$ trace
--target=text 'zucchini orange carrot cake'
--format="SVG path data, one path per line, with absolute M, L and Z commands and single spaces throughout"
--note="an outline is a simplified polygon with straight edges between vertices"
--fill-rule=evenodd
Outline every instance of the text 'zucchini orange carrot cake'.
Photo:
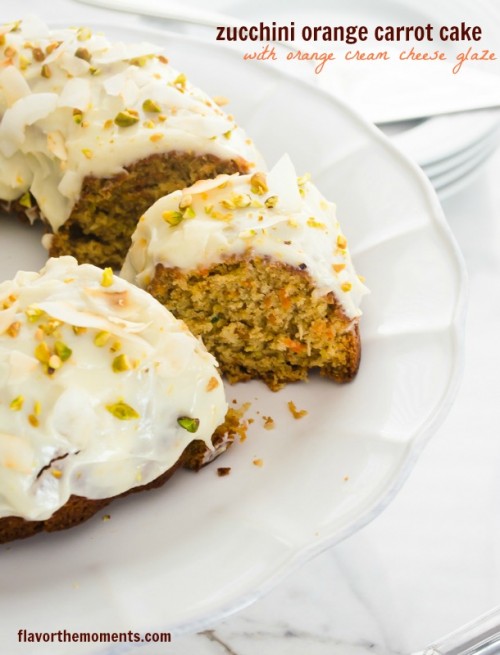
M 165 53 L 155 45 L 114 43 L 84 27 L 51 30 L 40 20 L 33 17 L 0 27 L 0 201 L 12 211 L 27 216 L 31 221 L 42 218 L 52 236 L 45 241 L 52 256 L 69 254 L 84 262 L 119 268 L 123 263 L 138 217 L 156 200 L 167 193 L 222 173 L 249 172 L 261 161 L 251 141 L 231 116 L 224 113 L 217 103 L 171 66 Z
M 40 273 L 19 272 L 13 280 L 0 283 L 0 543 L 39 532 L 68 528 L 85 520 L 118 496 L 162 485 L 180 465 L 198 469 L 229 446 L 239 428 L 238 412 L 228 408 L 215 360 L 185 326 L 150 295 L 107 271 L 88 264 L 79 266 L 73 257 L 50 259 Z
M 307 177 L 298 178 L 289 157 L 283 157 L 270 173 L 222 175 L 213 180 L 197 182 L 189 188 L 175 192 L 157 201 L 140 219 L 122 273 L 125 278 L 146 289 L 178 317 L 184 320 L 195 335 L 201 336 L 207 348 L 218 360 L 221 370 L 232 383 L 260 377 L 274 391 L 286 383 L 307 378 L 309 370 L 317 368 L 321 374 L 339 382 L 351 381 L 358 370 L 361 348 L 358 324 L 360 314 L 359 303 L 367 289 L 354 270 L 347 244 L 336 217 L 335 206 L 327 201 Z

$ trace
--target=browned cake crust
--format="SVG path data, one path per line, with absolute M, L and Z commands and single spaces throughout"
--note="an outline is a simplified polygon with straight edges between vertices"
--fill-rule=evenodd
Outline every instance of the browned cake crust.
M 104 499 L 93 500 L 74 495 L 70 497 L 66 504 L 54 513 L 49 519 L 38 521 L 28 521 L 18 517 L 10 517 L 0 518 L 0 544 L 23 538 L 27 538 L 43 531 L 50 532 L 67 529 L 75 526 L 86 521 L 117 498 L 162 486 L 175 472 L 178 468 L 183 467 L 196 471 L 210 462 L 230 446 L 241 430 L 240 421 L 242 415 L 240 411 L 230 408 L 224 423 L 218 427 L 212 438 L 212 442 L 215 448 L 215 452 L 210 451 L 203 441 L 195 440 L 188 445 L 175 465 L 150 483 L 136 487 L 116 496 Z
M 193 153 L 172 151 L 165 154 L 151 156 L 126 167 L 125 172 L 109 178 L 87 177 L 84 181 L 80 197 L 69 218 L 54 236 L 50 248 L 50 256 L 73 255 L 81 263 L 91 263 L 101 267 L 110 266 L 116 269 L 120 268 L 130 245 L 130 239 L 139 218 L 155 201 L 165 195 L 193 184 L 198 180 L 213 178 L 220 174 L 248 173 L 248 163 L 239 158 L 223 160 L 212 155 L 197 155 Z
M 339 382 L 348 382 L 354 377 L 359 367 L 361 348 L 357 320 L 349 320 L 332 293 L 321 297 L 314 296 L 314 285 L 307 271 L 283 263 L 261 258 L 232 258 L 206 269 L 187 271 L 157 265 L 154 277 L 146 289 L 175 315 L 184 320 L 195 335 L 201 336 L 208 350 L 217 358 L 221 370 L 231 383 L 260 377 L 273 391 L 281 388 L 285 383 L 306 379 L 310 370 L 317 368 L 321 374 Z

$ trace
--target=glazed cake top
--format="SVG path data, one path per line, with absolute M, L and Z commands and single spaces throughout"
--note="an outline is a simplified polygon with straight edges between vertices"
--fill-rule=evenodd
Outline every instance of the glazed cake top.
M 214 359 L 190 332 L 150 295 L 116 276 L 91 265 L 79 265 L 71 256 L 50 260 L 40 273 L 19 272 L 13 280 L 0 284 L 0 517 L 17 516 L 32 520 L 47 519 L 74 494 L 92 499 L 107 498 L 151 481 L 170 468 L 193 439 L 201 439 L 210 449 L 213 432 L 224 420 L 227 410 L 223 387 Z
M 333 292 L 349 319 L 360 315 L 360 299 L 368 291 L 354 270 L 346 239 L 336 217 L 335 205 L 327 201 L 306 176 L 298 179 L 290 159 L 285 155 L 267 175 L 262 172 L 246 175 L 222 175 L 213 180 L 196 182 L 192 187 L 168 195 L 157 201 L 139 221 L 122 272 L 125 278 L 145 288 L 153 277 L 156 265 L 190 270 L 218 263 L 231 256 L 253 254 L 273 259 L 306 270 L 316 285 L 315 293 L 322 295 Z
M 0 199 L 10 201 L 18 199 L 29 210 L 32 201 L 28 191 L 34 196 L 43 215 L 55 232 L 68 217 L 79 196 L 84 178 L 88 176 L 109 177 L 123 171 L 123 167 L 149 156 L 174 150 L 214 155 L 223 159 L 242 159 L 251 165 L 261 161 L 253 145 L 233 118 L 222 111 L 215 101 L 190 83 L 186 76 L 170 66 L 167 56 L 155 45 L 114 43 L 84 27 L 79 28 L 50 30 L 40 19 L 30 18 L 0 27 Z

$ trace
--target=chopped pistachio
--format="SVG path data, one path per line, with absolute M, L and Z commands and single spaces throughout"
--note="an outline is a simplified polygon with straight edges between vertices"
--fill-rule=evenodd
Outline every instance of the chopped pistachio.
M 73 120 L 75 124 L 79 125 L 82 123 L 83 119 L 83 113 L 81 110 L 77 109 L 73 109 Z
M 233 195 L 232 199 L 236 208 L 245 208 L 250 206 L 252 201 L 251 197 L 247 194 L 238 194 L 234 196 Z
M 258 195 L 262 195 L 268 191 L 267 181 L 265 174 L 261 172 L 257 172 L 252 175 L 250 179 L 250 184 L 252 192 Z
M 15 321 L 17 322 L 13 322 L 7 329 L 6 332 L 9 336 L 13 338 L 17 337 L 20 331 L 21 325 L 20 321 Z
M 93 66 L 90 66 L 89 69 L 90 74 L 93 76 L 97 76 L 101 74 L 101 69 Z
M 88 49 L 87 49 L 83 47 L 80 47 L 75 51 L 74 56 L 80 59 L 84 60 L 88 62 L 91 60 L 91 54 Z
M 114 123 L 120 127 L 127 127 L 131 126 L 135 124 L 139 121 L 139 118 L 133 110 L 122 110 L 115 116 Z
M 146 66 L 147 62 L 152 56 L 150 55 L 143 55 L 145 56 L 141 56 L 133 58 L 129 60 L 131 65 L 136 65 L 134 66 L 142 67 Z
M 114 121 L 111 119 L 109 119 L 105 121 L 103 125 L 104 129 L 110 129 L 113 125 Z
M 89 40 L 92 36 L 92 33 L 90 29 L 83 27 L 82 27 L 77 30 L 77 40 L 81 42 Z
M 210 215 L 213 210 L 214 206 L 212 205 L 206 205 L 204 208 L 205 213 L 208 215 Z
M 51 469 L 51 473 L 54 478 L 59 479 L 62 477 L 62 471 L 59 469 Z
M 112 404 L 106 405 L 107 411 L 111 413 L 114 417 L 120 420 L 131 420 L 140 418 L 140 415 L 129 405 L 122 401 Z
M 168 58 L 162 55 L 157 55 L 157 58 L 160 62 L 164 64 L 168 64 Z
M 60 341 L 56 341 L 54 345 L 54 349 L 56 354 L 61 360 L 63 362 L 67 361 L 71 357 L 72 353 L 72 349 L 70 348 L 64 343 Z
M 17 299 L 17 298 L 14 294 L 10 294 L 7 299 L 3 301 L 2 305 L 2 309 L 7 309 L 13 305 L 13 304 Z
M 22 20 L 20 19 L 21 20 L 17 20 L 11 23 L 12 26 L 9 31 L 12 32 L 17 32 L 19 31 L 21 26 Z
M 186 219 L 195 218 L 196 214 L 193 208 L 190 206 L 185 209 L 183 213 L 183 218 Z
M 15 399 L 14 398 L 10 404 L 10 409 L 13 411 L 19 411 L 22 409 L 24 402 L 24 398 L 21 394 L 19 397 L 18 395 Z
M 165 136 L 161 133 L 155 133 L 150 136 L 150 141 L 152 141 L 154 143 L 159 141 L 163 139 L 164 137 Z
M 42 341 L 35 349 L 34 353 L 36 358 L 39 361 L 44 364 L 48 364 L 51 357 L 50 351 L 48 346 L 46 342 Z
M 78 335 L 83 334 L 87 332 L 87 328 L 86 327 L 76 326 L 72 326 L 72 329 L 75 335 Z
M 41 76 L 47 79 L 51 78 L 52 74 L 52 72 L 50 68 L 47 64 L 44 64 L 41 69 Z
M 40 401 L 36 401 L 34 404 L 34 414 L 35 416 L 39 416 L 41 413 L 41 405 Z
M 352 284 L 349 282 L 344 282 L 341 286 L 342 291 L 347 292 L 351 291 L 352 287 Z
M 303 186 L 306 183 L 311 179 L 311 174 L 309 173 L 307 173 L 302 176 L 298 177 L 297 178 L 297 183 L 299 186 Z
M 180 417 L 176 420 L 179 425 L 190 433 L 196 433 L 199 427 L 200 421 L 198 418 L 184 417 Z
M 34 47 L 32 50 L 34 60 L 38 62 L 41 62 L 45 60 L 46 56 L 42 49 L 38 47 Z
M 63 324 L 63 322 L 55 319 L 51 319 L 46 323 L 40 324 L 40 330 L 46 335 L 51 335 L 55 333 Z
M 227 199 L 222 200 L 220 203 L 225 209 L 244 208 L 250 206 L 251 202 L 251 197 L 247 194 L 233 194 L 229 200 Z
M 164 221 L 168 223 L 172 227 L 178 225 L 182 221 L 184 217 L 182 213 L 178 211 L 171 210 L 162 212 L 162 217 Z
M 57 42 L 54 42 L 50 43 L 46 48 L 46 52 L 48 56 L 50 54 L 59 47 L 62 43 L 61 41 Z
M 93 152 L 92 150 L 87 148 L 83 148 L 81 151 L 84 156 L 89 160 L 93 158 Z
M 22 70 L 26 70 L 30 65 L 31 63 L 28 58 L 27 59 L 24 55 L 20 55 L 19 60 L 20 69 Z
M 184 90 L 186 85 L 187 79 L 185 74 L 184 73 L 180 73 L 173 82 L 174 85 L 178 87 L 182 90 Z
M 274 195 L 275 196 L 269 196 L 265 201 L 265 206 L 268 208 L 274 208 L 277 204 L 279 199 L 278 196 Z
M 333 270 L 337 273 L 341 272 L 345 267 L 346 265 L 342 263 L 340 264 L 333 264 L 332 266 Z
M 337 244 L 338 248 L 343 249 L 345 249 L 347 246 L 347 242 L 346 238 L 342 235 L 339 235 L 337 238 Z
M 307 225 L 310 227 L 315 228 L 324 229 L 326 228 L 325 224 L 319 221 L 318 221 L 313 217 L 309 217 L 307 221 Z
M 229 130 L 223 133 L 224 138 L 228 139 L 228 140 L 230 139 L 232 134 L 232 130 Z
M 126 354 L 120 354 L 113 359 L 112 366 L 112 370 L 116 373 L 123 372 L 131 369 L 132 367 L 128 357 Z
M 116 352 L 120 350 L 121 350 L 122 346 L 121 342 L 117 340 L 118 341 L 113 342 L 113 343 L 110 347 L 110 351 L 112 352 Z
M 101 331 L 96 334 L 96 335 L 93 342 L 97 347 L 101 347 L 105 346 L 109 339 L 110 339 L 111 335 L 109 332 L 105 331 Z
M 212 211 L 210 215 L 214 220 L 228 221 L 228 222 L 232 220 L 234 216 L 231 212 L 224 213 L 216 211 Z
M 159 104 L 153 100 L 151 99 L 147 99 L 143 102 L 142 107 L 145 112 L 157 113 L 161 113 L 161 108 Z
M 5 34 L 0 34 L 0 46 L 4 46 L 6 42 Z
M 19 204 L 24 207 L 29 208 L 33 207 L 32 206 L 32 199 L 31 195 L 29 191 L 26 191 L 18 200 Z
M 109 287 L 112 286 L 114 279 L 113 272 L 112 268 L 108 267 L 103 270 L 101 281 L 101 286 L 105 287 Z
M 39 420 L 34 414 L 30 414 L 28 417 L 28 420 L 31 426 L 32 425 L 34 427 L 38 427 L 39 425 Z
M 147 120 L 143 122 L 143 127 L 145 127 L 147 129 L 154 129 L 155 125 L 155 123 L 151 120 Z

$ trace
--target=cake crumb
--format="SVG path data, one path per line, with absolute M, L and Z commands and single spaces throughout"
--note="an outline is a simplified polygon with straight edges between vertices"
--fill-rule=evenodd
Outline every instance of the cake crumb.
M 349 481 L 349 476 L 347 475 L 345 475 L 343 479 L 344 483 L 345 482 Z
M 271 430 L 275 428 L 275 422 L 273 418 L 269 416 L 263 416 L 264 425 L 264 429 L 269 430 Z
M 106 514 L 102 516 L 102 520 L 103 522 L 108 521 L 111 519 L 111 515 L 110 514 Z
M 307 410 L 297 410 L 295 403 L 293 401 L 289 401 L 288 403 L 288 407 L 294 418 L 298 420 L 302 418 L 308 414 Z
M 224 477 L 230 474 L 231 470 L 231 467 L 218 467 L 217 470 L 217 475 L 220 477 Z
M 252 463 L 256 466 L 259 467 L 263 467 L 264 463 L 264 461 L 260 458 L 255 458 Z

